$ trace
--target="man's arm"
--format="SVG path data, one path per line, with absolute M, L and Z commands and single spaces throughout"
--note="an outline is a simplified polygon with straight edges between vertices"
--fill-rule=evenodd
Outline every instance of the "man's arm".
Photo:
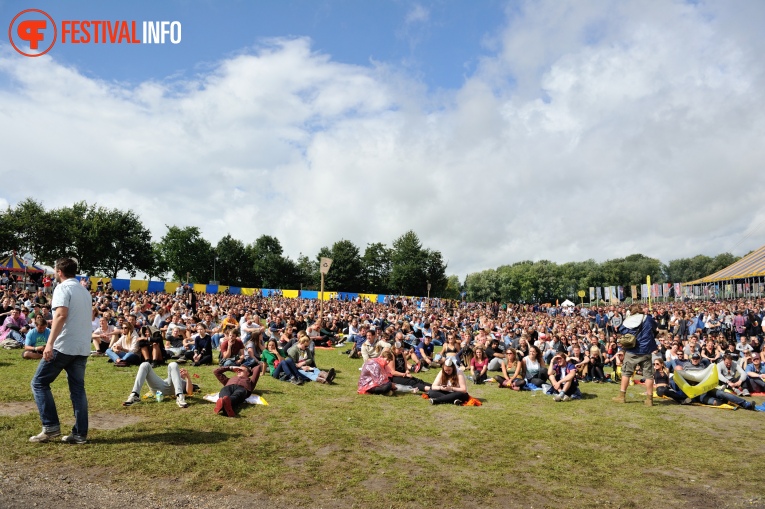
M 214 376 L 219 380 L 222 385 L 226 386 L 229 380 L 229 378 L 223 374 L 225 372 L 230 370 L 230 368 L 228 367 L 219 367 L 214 370 Z
M 43 353 L 43 359 L 46 361 L 51 361 L 53 356 L 53 345 L 56 339 L 61 332 L 64 324 L 68 315 L 68 307 L 60 306 L 55 309 L 53 317 L 53 323 L 47 343 Z

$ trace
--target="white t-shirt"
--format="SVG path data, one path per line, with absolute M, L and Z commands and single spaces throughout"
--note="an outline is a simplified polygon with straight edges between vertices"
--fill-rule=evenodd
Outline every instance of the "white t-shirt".
M 91 325 L 92 303 L 90 292 L 78 283 L 74 277 L 64 281 L 55 288 L 52 299 L 52 308 L 53 312 L 59 307 L 65 307 L 69 310 L 62 329 L 54 343 L 53 348 L 63 354 L 70 355 L 86 356 L 90 355 L 92 329 Z

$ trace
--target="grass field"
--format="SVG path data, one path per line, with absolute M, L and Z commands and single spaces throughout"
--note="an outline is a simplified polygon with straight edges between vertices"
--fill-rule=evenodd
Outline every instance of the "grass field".
M 271 405 L 246 406 L 233 420 L 212 414 L 213 405 L 197 397 L 189 398 L 190 408 L 181 411 L 171 399 L 161 403 L 149 400 L 125 409 L 120 405 L 130 391 L 137 368 L 115 368 L 103 358 L 90 358 L 86 376 L 92 422 L 107 422 L 118 429 L 91 429 L 88 445 L 32 444 L 26 440 L 41 429 L 29 386 L 37 361 L 21 361 L 19 352 L 0 350 L 0 464 L 34 465 L 37 471 L 64 467 L 85 472 L 108 472 L 108 482 L 152 486 L 155 477 L 197 492 L 245 490 L 262 499 L 295 499 L 331 507 L 552 507 L 567 503 L 580 507 L 749 507 L 763 505 L 762 462 L 765 445 L 761 438 L 765 413 L 681 406 L 660 400 L 653 408 L 643 407 L 640 386 L 630 387 L 627 405 L 614 405 L 609 399 L 619 391 L 616 385 L 581 384 L 585 399 L 561 404 L 538 392 L 514 392 L 491 385 L 469 387 L 472 395 L 484 401 L 481 407 L 432 406 L 416 395 L 362 396 L 355 394 L 360 360 L 351 360 L 335 351 L 317 351 L 317 360 L 323 368 L 335 367 L 339 372 L 334 385 L 309 384 L 299 387 L 263 376 L 257 389 Z M 73 422 L 64 375 L 53 386 L 64 432 Z M 217 392 L 220 386 L 209 367 L 189 368 L 205 393 Z M 432 370 L 421 377 L 432 381 L 436 373 Z

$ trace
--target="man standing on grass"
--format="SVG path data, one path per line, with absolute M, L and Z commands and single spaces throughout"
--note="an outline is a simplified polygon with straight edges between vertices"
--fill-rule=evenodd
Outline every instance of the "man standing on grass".
M 626 403 L 626 391 L 637 366 L 641 366 L 644 379 L 645 377 L 646 406 L 653 406 L 653 374 L 652 355 L 658 348 L 655 338 L 657 325 L 653 317 L 648 314 L 644 314 L 641 304 L 635 303 L 629 307 L 629 315 L 618 330 L 619 334 L 633 334 L 637 340 L 634 347 L 626 350 L 622 368 L 621 388 L 619 396 L 612 399 L 618 403 Z
M 54 440 L 60 436 L 60 423 L 50 387 L 62 370 L 66 371 L 75 420 L 72 433 L 61 438 L 64 443 L 81 444 L 86 442 L 88 427 L 88 405 L 84 383 L 85 370 L 91 347 L 91 311 L 92 301 L 90 292 L 78 283 L 75 277 L 77 270 L 77 261 L 67 258 L 57 260 L 55 267 L 56 278 L 61 283 L 55 288 L 52 299 L 53 322 L 49 338 L 31 385 L 42 423 L 43 429 L 41 433 L 30 438 L 31 442 L 39 443 Z

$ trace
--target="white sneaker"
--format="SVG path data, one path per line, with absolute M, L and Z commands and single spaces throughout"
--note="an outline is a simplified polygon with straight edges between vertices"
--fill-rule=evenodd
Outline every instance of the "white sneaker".
M 553 396 L 554 401 L 559 402 L 563 401 L 563 398 L 565 394 L 562 392 L 561 392 Z
M 51 441 L 58 438 L 60 435 L 60 431 L 48 432 L 43 431 L 39 434 L 31 437 L 30 436 L 29 441 L 35 443 L 43 443 Z
M 185 395 L 183 394 L 178 394 L 176 398 L 176 404 L 181 408 L 187 408 L 188 404 L 185 400 Z
M 138 402 L 140 402 L 140 396 L 136 394 L 131 392 L 131 393 L 127 399 L 122 405 L 126 407 L 128 407 Z

